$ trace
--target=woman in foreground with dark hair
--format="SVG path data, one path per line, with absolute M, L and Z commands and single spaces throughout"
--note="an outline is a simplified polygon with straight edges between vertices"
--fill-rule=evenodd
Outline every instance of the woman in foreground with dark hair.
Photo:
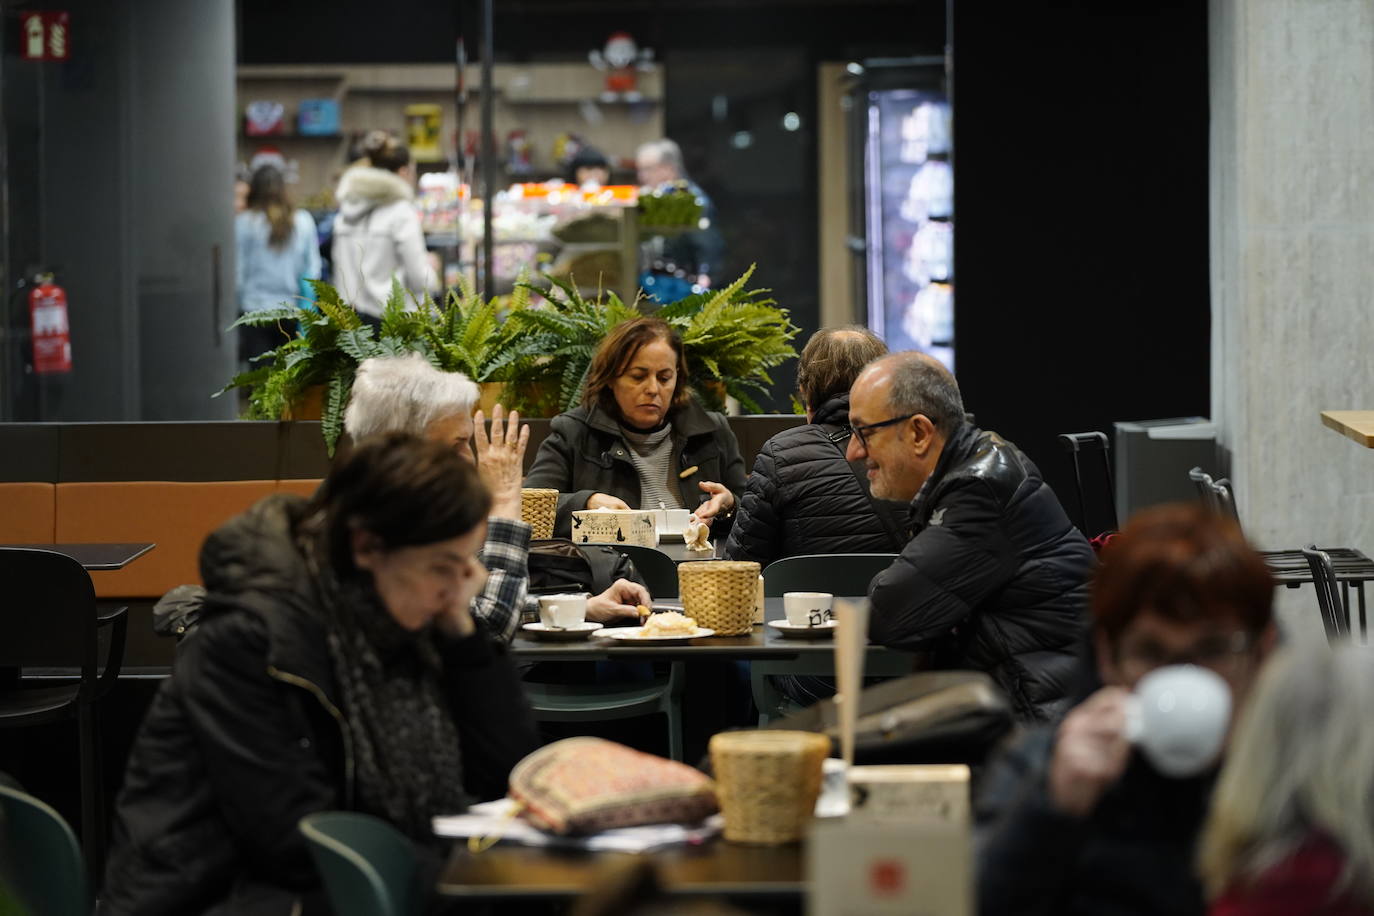
M 174 675 L 160 688 L 133 749 L 118 805 L 104 898 L 109 914 L 272 912 L 309 912 L 324 897 L 297 824 L 305 814 L 332 809 L 364 811 L 389 821 L 420 844 L 432 843 L 431 816 L 462 811 L 469 802 L 503 795 L 510 767 L 539 743 L 512 663 L 469 613 L 469 604 L 486 577 L 476 553 L 483 544 L 490 499 L 471 464 L 441 444 L 395 434 L 365 442 L 333 470 L 311 502 L 286 493 L 270 497 L 210 535 L 201 553 L 201 569 L 208 591 L 204 615 L 179 652 Z

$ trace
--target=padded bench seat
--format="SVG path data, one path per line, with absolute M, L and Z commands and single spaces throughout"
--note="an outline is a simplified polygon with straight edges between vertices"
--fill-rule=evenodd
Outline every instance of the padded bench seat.
M 201 582 L 197 560 L 205 537 L 225 522 L 276 490 L 311 495 L 318 485 L 318 479 L 193 482 L 133 481 L 56 484 L 54 535 L 46 539 L 58 542 L 155 542 L 157 547 L 122 570 L 91 572 L 98 598 L 156 599 L 175 586 Z

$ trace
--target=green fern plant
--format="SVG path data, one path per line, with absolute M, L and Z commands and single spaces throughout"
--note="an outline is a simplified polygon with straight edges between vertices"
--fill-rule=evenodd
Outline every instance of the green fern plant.
M 642 315 L 637 303 L 627 305 L 614 292 L 601 292 L 592 300 L 582 296 L 573 277 L 564 280 L 544 275 L 551 287 L 542 290 L 523 282 L 516 287 L 526 297 L 532 292 L 539 292 L 548 301 L 541 307 L 530 307 L 513 311 L 509 322 L 525 375 L 524 380 L 551 383 L 557 386 L 559 410 L 570 410 L 579 403 L 592 357 L 598 345 L 617 324 Z
M 424 332 L 435 320 L 435 308 L 427 298 L 408 311 L 406 293 L 395 281 L 383 312 L 380 339 L 332 285 L 321 281 L 311 281 L 316 296 L 315 303 L 303 302 L 245 313 L 231 326 L 278 326 L 286 338 L 282 344 L 253 358 L 254 367 L 232 378 L 214 397 L 242 387 L 249 391 L 246 419 L 279 420 L 313 388 L 323 385 L 322 433 L 331 456 L 343 429 L 343 416 L 358 365 L 366 358 L 420 352 L 433 361 Z M 291 322 L 299 329 L 294 337 L 288 331 Z
M 656 314 L 678 329 L 682 337 L 692 385 L 708 408 L 722 410 L 724 406 L 720 391 L 737 399 L 747 412 L 760 412 L 760 407 L 753 395 L 767 395 L 773 382 L 769 370 L 798 355 L 790 343 L 800 330 L 790 322 L 788 310 L 778 307 L 767 289 L 746 290 L 745 286 L 753 274 L 756 265 L 752 265 L 743 275 L 726 287 L 691 296 L 660 308 Z

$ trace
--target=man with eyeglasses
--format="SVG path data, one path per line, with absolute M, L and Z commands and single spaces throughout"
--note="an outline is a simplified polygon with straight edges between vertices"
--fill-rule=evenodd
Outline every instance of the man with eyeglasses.
M 1004 689 L 1020 721 L 1051 721 L 1065 710 L 1086 628 L 1087 583 L 1095 561 L 1091 548 L 1072 523 L 1033 463 L 1014 445 L 967 422 L 957 381 L 937 360 L 918 352 L 901 352 L 874 362 L 857 378 L 851 390 L 848 460 L 864 462 L 874 498 L 911 502 L 910 521 L 915 533 L 893 564 L 870 583 L 870 638 L 883 645 L 926 653 L 931 667 L 985 670 Z
M 1093 647 L 1102 686 L 1071 710 L 1060 725 L 1032 728 L 986 769 L 975 808 L 979 827 L 977 893 L 980 914 L 1054 914 L 1058 916 L 1130 914 L 1202 915 L 1206 908 L 1193 857 L 1221 761 L 1190 777 L 1167 777 L 1134 749 L 1127 736 L 1127 700 L 1137 683 L 1148 673 L 1165 665 L 1196 664 L 1218 673 L 1231 689 L 1233 721 L 1276 638 L 1272 610 L 1274 582 L 1263 559 L 1247 544 L 1237 525 L 1195 503 L 1155 507 L 1137 514 L 1106 549 L 1092 586 Z

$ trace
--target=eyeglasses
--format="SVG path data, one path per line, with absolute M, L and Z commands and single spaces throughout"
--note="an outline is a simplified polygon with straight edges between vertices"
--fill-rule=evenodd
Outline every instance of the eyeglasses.
M 851 425 L 851 431 L 858 439 L 862 447 L 867 451 L 869 447 L 867 436 L 872 431 L 900 423 L 918 416 L 920 411 L 903 416 L 895 417 L 882 421 L 870 424 L 863 424 Z
M 1228 634 L 1219 634 L 1203 638 L 1187 650 L 1180 652 L 1171 652 L 1153 641 L 1122 647 L 1121 656 L 1123 661 L 1142 668 L 1151 669 L 1172 665 L 1192 664 L 1223 672 L 1231 667 L 1253 647 L 1255 640 L 1251 633 L 1243 631 L 1238 631 Z

